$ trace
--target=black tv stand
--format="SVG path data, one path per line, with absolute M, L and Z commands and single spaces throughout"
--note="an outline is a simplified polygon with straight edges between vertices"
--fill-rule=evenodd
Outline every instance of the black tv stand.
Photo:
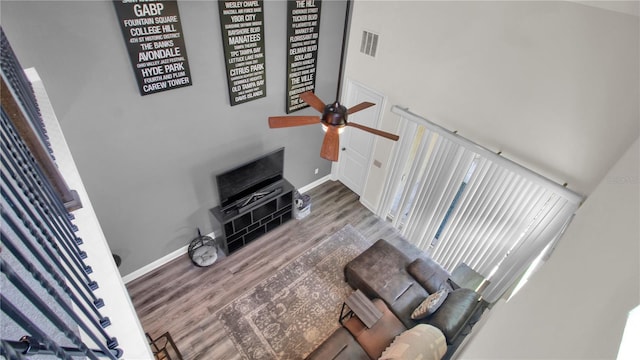
M 220 206 L 210 209 L 214 221 L 223 227 L 225 242 L 225 251 L 228 255 L 241 248 L 262 235 L 292 218 L 294 187 L 287 180 L 283 179 L 266 187 L 239 201 L 236 206 L 225 210 L 221 209 Z

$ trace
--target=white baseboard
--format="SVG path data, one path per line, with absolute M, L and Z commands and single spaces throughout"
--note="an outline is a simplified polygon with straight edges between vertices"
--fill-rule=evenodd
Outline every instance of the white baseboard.
M 304 193 L 322 184 L 327 181 L 332 180 L 331 174 L 329 174 L 317 180 L 298 189 L 299 193 Z
M 361 196 L 360 199 L 360 203 L 373 213 L 376 214 L 376 207 L 374 206 L 368 201 Z
M 189 243 L 188 244 L 160 258 L 145 266 L 122 277 L 124 283 L 126 284 L 140 277 L 185 254 L 188 252 Z M 313 182 L 298 189 L 301 194 L 312 189 L 322 184 L 327 181 L 332 180 L 331 175 L 327 175 Z M 215 233 L 207 234 L 207 236 L 215 237 Z
M 150 272 L 171 261 L 187 253 L 189 245 L 188 243 L 185 247 L 180 248 L 169 254 L 168 254 L 161 258 L 156 260 L 151 263 L 146 265 L 141 268 L 130 273 L 122 277 L 124 283 L 126 284 Z
M 142 276 L 183 255 L 188 253 L 189 244 L 188 244 L 166 255 L 161 258 L 156 260 L 151 263 L 146 265 L 141 268 L 130 273 L 122 277 L 124 283 L 126 284 Z M 212 233 L 206 234 L 205 235 L 216 239 L 216 235 L 213 231 Z

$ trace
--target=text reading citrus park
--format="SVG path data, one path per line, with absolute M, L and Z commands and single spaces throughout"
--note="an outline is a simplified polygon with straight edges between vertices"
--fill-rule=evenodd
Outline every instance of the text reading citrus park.
M 287 15 L 288 19 L 287 54 L 287 100 L 286 109 L 287 113 L 309 106 L 301 100 L 299 96 L 303 92 L 315 90 L 315 81 L 319 33 L 321 2 L 320 0 L 297 0 L 288 2 L 288 11 Z
M 120 0 L 114 2 L 131 60 L 137 79 L 141 94 L 144 95 L 190 85 L 192 83 L 176 0 L 161 1 L 137 0 Z
M 264 14 L 261 0 L 252 0 L 248 1 L 218 1 L 219 7 L 220 19 L 225 55 L 225 61 L 231 106 L 266 96 L 266 77 L 264 47 Z

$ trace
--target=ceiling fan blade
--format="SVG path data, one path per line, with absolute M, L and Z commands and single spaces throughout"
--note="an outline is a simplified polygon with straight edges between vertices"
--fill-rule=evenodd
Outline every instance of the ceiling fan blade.
M 299 96 L 302 100 L 318 111 L 322 113 L 323 113 L 326 105 L 325 105 L 323 101 L 316 96 L 313 92 L 309 91 L 302 93 Z
M 339 151 L 339 136 L 338 127 L 332 126 L 328 126 L 323 142 L 320 155 L 323 158 L 332 161 L 338 161 Z
M 347 113 L 350 114 L 352 114 L 358 111 L 360 111 L 375 105 L 374 103 L 368 102 L 363 102 L 359 104 L 352 107 L 348 109 Z
M 351 122 L 350 122 L 346 125 L 349 126 L 355 127 L 360 129 L 386 138 L 395 141 L 399 140 L 399 136 L 386 132 L 368 127 L 366 126 Z
M 315 124 L 320 122 L 320 116 L 273 116 L 268 119 L 270 128 L 278 128 L 299 126 Z

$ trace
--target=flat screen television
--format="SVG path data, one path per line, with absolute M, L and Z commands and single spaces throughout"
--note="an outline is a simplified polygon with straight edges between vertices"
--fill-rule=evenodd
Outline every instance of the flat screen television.
M 284 156 L 284 147 L 261 157 L 217 175 L 216 180 L 218 192 L 220 199 L 220 205 L 223 211 L 226 211 L 233 208 L 242 200 L 283 178 Z

